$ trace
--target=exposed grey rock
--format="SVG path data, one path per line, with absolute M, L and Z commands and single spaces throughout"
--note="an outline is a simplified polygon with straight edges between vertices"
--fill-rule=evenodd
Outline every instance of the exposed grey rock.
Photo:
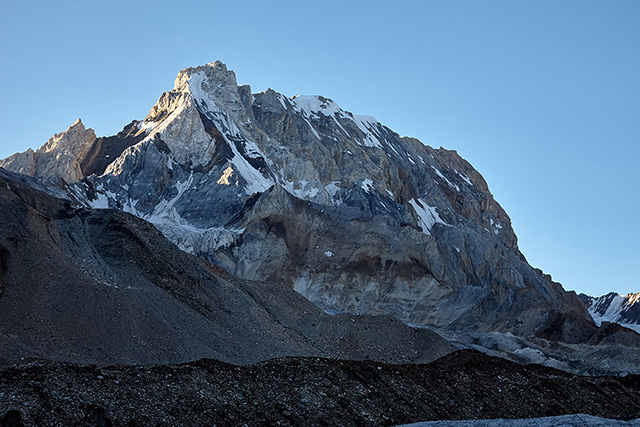
M 232 277 L 223 270 L 178 249 L 149 223 L 126 213 L 115 210 L 78 209 L 69 201 L 52 196 L 35 180 L 0 169 L 0 325 L 0 364 L 12 363 L 28 357 L 87 364 L 139 364 L 184 362 L 206 357 L 239 364 L 252 363 L 282 356 L 313 356 L 359 360 L 368 359 L 394 363 L 427 362 L 454 351 L 454 347 L 435 333 L 410 328 L 391 316 L 329 316 L 288 287 L 278 283 L 250 282 Z

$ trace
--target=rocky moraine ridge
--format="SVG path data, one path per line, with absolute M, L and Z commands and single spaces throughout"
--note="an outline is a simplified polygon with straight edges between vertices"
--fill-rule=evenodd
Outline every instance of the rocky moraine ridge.
M 640 411 L 640 380 L 639 376 L 615 377 L 582 377 L 542 366 L 524 366 L 472 350 L 464 350 L 449 355 L 429 364 L 389 365 L 368 361 L 342 361 L 314 358 L 275 359 L 255 365 L 239 367 L 207 359 L 180 365 L 103 367 L 83 366 L 37 361 L 0 371 L 0 407 L 17 408 L 0 414 L 0 424 L 51 426 L 87 425 L 94 426 L 200 426 L 205 425 L 228 426 L 393 426 L 421 420 L 450 420 L 445 427 L 530 426 L 577 427 L 638 426 Z M 475 425 L 458 424 L 453 420 L 507 418 L 501 423 L 484 421 Z M 564 417 L 555 422 L 543 421 L 538 418 L 572 413 L 589 414 L 575 419 Z M 514 420 L 527 418 L 528 423 L 521 424 Z M 591 423 L 597 415 L 602 423 Z

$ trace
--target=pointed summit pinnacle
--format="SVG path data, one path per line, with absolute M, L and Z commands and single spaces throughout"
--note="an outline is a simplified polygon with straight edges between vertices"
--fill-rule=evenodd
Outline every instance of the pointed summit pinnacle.
M 222 71 L 227 71 L 227 69 L 226 64 L 219 60 L 214 60 L 216 61 L 206 64 L 211 67 L 216 67 L 218 68 Z
M 188 83 L 191 78 L 196 75 L 201 75 L 201 82 L 205 80 L 213 87 L 231 86 L 236 91 L 237 85 L 235 73 L 232 71 L 227 69 L 227 66 L 223 62 L 216 60 L 217 61 L 196 67 L 191 67 L 181 70 L 176 78 L 174 88 L 179 91 L 182 91 L 188 87 Z

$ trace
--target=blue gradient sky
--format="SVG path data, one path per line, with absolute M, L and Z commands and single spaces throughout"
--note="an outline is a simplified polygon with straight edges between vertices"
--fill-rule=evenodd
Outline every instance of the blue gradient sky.
M 511 217 L 522 250 L 531 264 L 546 271 L 567 288 L 596 295 L 612 291 L 623 293 L 640 290 L 637 270 L 640 265 L 639 185 L 640 124 L 640 1 L 401 1 L 303 2 L 283 1 L 129 2 L 47 1 L 13 2 L 3 0 L 0 26 L 0 158 L 25 149 L 39 147 L 53 134 L 64 130 L 79 117 L 99 135 L 112 135 L 133 119 L 143 119 L 162 92 L 170 89 L 179 70 L 220 59 L 236 72 L 240 84 L 250 84 L 255 92 L 270 87 L 285 94 L 323 94 L 354 113 L 371 115 L 400 134 L 417 137 L 428 145 L 456 150 L 484 175 L 493 193 Z

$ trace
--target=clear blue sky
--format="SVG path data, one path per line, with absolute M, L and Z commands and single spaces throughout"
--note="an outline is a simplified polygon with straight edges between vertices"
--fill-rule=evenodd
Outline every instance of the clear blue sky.
M 399 134 L 417 137 L 428 145 L 456 150 L 484 175 L 494 195 L 510 215 L 522 250 L 531 264 L 551 274 L 568 289 L 595 294 L 640 291 L 639 167 L 640 159 L 640 1 L 515 1 L 259 1 L 125 1 L 0 1 L 0 157 L 42 145 L 53 134 L 64 130 L 79 117 L 99 135 L 112 135 L 133 119 L 143 119 L 162 92 L 171 89 L 178 70 L 220 59 L 236 72 L 239 81 L 259 92 L 269 87 L 285 94 L 323 94 L 354 113 L 373 115 Z

